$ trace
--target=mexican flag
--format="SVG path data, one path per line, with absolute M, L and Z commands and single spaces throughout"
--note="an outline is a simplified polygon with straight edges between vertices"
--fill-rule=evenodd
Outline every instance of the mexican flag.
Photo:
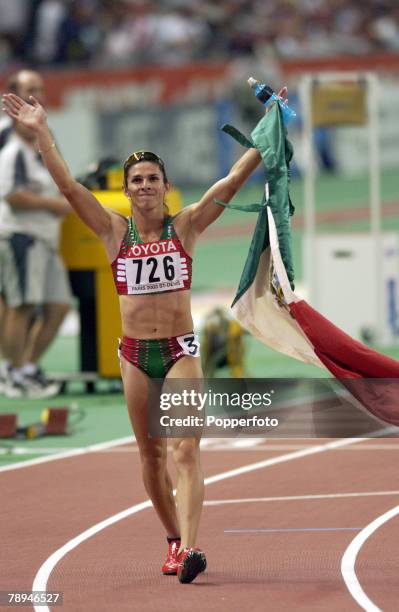
M 237 293 L 232 305 L 233 314 L 243 327 L 264 344 L 278 351 L 303 362 L 327 369 L 348 389 L 361 405 L 377 417 L 395 425 L 399 425 L 399 362 L 380 354 L 350 337 L 314 309 L 294 291 L 294 272 L 291 247 L 290 218 L 295 211 L 289 196 L 289 164 L 293 154 L 292 146 L 287 139 L 279 107 L 277 103 L 260 121 L 251 135 L 251 142 L 231 126 L 224 126 L 224 130 L 245 146 L 258 148 L 267 171 L 267 181 L 262 203 L 258 205 L 259 215 Z M 257 205 L 250 205 L 249 210 L 255 210 Z

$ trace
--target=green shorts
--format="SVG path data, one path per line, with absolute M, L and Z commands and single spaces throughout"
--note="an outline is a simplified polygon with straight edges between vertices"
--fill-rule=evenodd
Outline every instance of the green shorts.
M 125 337 L 119 342 L 119 348 L 118 355 L 121 356 L 134 366 L 140 369 L 149 377 L 161 379 L 165 377 L 173 365 L 180 359 L 185 356 L 200 357 L 200 348 L 198 336 L 192 332 L 182 335 L 182 336 L 158 339 L 136 339 Z

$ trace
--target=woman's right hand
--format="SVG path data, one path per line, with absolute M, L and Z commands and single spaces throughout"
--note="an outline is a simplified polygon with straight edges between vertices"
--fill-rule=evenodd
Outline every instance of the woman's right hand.
M 9 117 L 20 123 L 20 124 L 37 132 L 46 125 L 46 114 L 44 109 L 36 99 L 32 96 L 29 97 L 30 102 L 28 103 L 15 94 L 10 93 L 8 94 L 4 94 L 2 99 L 3 109 Z

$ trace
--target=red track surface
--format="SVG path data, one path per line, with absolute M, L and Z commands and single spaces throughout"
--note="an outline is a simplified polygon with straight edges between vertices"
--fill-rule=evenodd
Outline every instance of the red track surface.
M 166 549 L 164 535 L 152 509 L 143 510 L 109 527 L 81 544 L 65 556 L 55 567 L 49 579 L 48 590 L 64 591 L 64 606 L 52 608 L 64 612 L 175 611 L 181 608 L 193 612 L 208 609 L 224 611 L 248 610 L 341 612 L 361 609 L 345 586 L 340 570 L 341 557 L 358 531 L 320 531 L 261 533 L 225 533 L 229 529 L 307 529 L 363 527 L 399 503 L 399 495 L 256 502 L 205 506 L 199 543 L 208 556 L 208 570 L 190 585 L 180 585 L 175 577 L 162 577 L 160 569 Z M 96 523 L 147 498 L 141 482 L 138 453 L 134 452 L 101 452 L 0 473 L 1 507 L 1 567 L 0 590 L 18 589 L 29 590 L 40 565 L 59 547 Z M 214 500 L 398 490 L 397 462 L 399 439 L 363 441 L 353 446 L 292 460 L 211 484 L 206 489 L 206 500 Z M 399 595 L 399 533 L 397 516 L 377 530 L 360 550 L 356 570 L 361 586 L 374 603 L 385 612 L 397 610 Z M 268 450 L 265 442 L 261 450 L 203 451 L 203 465 L 206 476 L 287 453 L 292 450 Z M 376 450 L 366 448 L 371 444 L 384 446 Z

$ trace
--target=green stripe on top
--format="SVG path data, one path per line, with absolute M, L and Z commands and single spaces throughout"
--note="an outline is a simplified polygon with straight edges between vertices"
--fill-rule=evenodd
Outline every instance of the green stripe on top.
M 134 244 L 143 244 L 143 241 L 142 241 L 138 231 L 133 217 L 128 217 L 128 228 L 125 237 L 124 241 L 126 246 L 130 246 Z M 174 229 L 172 217 L 167 215 L 164 220 L 162 232 L 159 240 L 165 240 L 171 238 L 176 237 L 176 233 Z

